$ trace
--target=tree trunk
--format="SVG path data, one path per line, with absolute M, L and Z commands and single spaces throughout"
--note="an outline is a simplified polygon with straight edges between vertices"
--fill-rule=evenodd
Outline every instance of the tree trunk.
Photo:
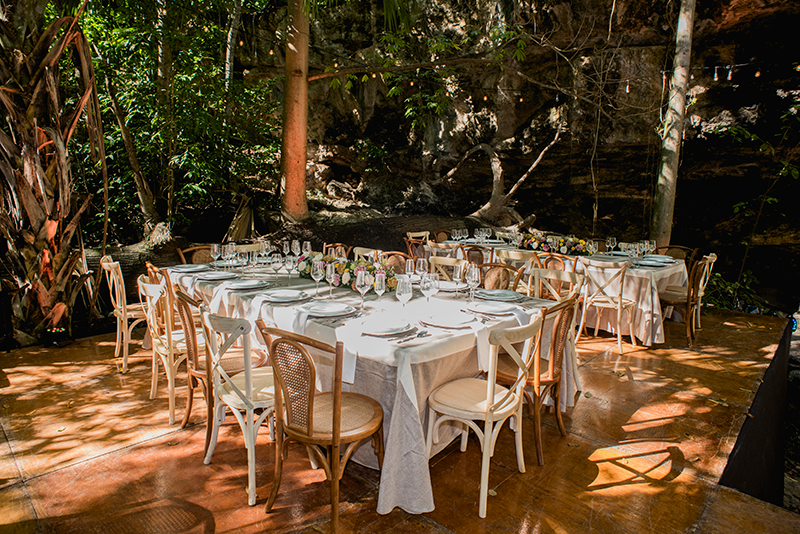
M 282 213 L 290 222 L 301 222 L 309 217 L 306 195 L 307 125 L 308 111 L 308 59 L 309 21 L 303 9 L 303 0 L 289 0 L 289 32 L 286 49 L 286 64 L 284 98 L 284 117 L 282 155 L 281 161 L 282 169 Z
M 119 104 L 114 86 L 110 79 L 110 73 L 107 72 L 105 80 L 106 89 L 112 104 L 112 109 L 120 129 L 125 148 L 133 173 L 134 181 L 141 210 L 144 217 L 144 223 L 145 239 L 160 221 L 160 217 L 156 209 L 153 194 L 147 182 L 142 173 L 133 139 L 125 119 L 124 113 Z
M 657 181 L 653 209 L 650 237 L 656 240 L 657 246 L 667 246 L 670 242 L 674 209 L 681 144 L 684 130 L 684 120 L 686 96 L 689 78 L 693 26 L 695 7 L 695 0 L 682 0 L 676 38 L 676 48 L 670 92 L 663 136 L 660 173 Z
M 225 72 L 225 96 L 226 100 L 225 107 L 225 112 L 226 122 L 230 123 L 232 112 L 232 101 L 230 93 L 230 86 L 232 78 L 234 56 L 234 52 L 240 19 L 241 11 L 241 0 L 235 0 L 228 33 L 226 47 Z

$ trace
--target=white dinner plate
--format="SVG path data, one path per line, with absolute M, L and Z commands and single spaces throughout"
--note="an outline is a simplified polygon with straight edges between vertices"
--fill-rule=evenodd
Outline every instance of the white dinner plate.
M 669 256 L 664 255 L 650 254 L 646 254 L 644 257 L 645 260 L 649 260 L 656 261 L 664 263 L 675 263 L 675 259 Z
M 235 273 L 230 272 L 216 271 L 212 271 L 214 272 L 209 272 L 199 275 L 198 279 L 202 280 L 211 281 L 218 281 L 234 279 L 239 277 L 239 275 Z
M 486 300 L 509 301 L 515 301 L 523 299 L 523 295 L 515 291 L 498 289 L 478 289 L 474 292 L 476 297 Z
M 373 317 L 364 322 L 363 327 L 363 334 L 377 337 L 392 336 L 411 331 L 414 327 L 407 322 L 391 317 Z
M 478 313 L 496 315 L 504 315 L 509 314 L 516 310 L 517 306 L 506 302 L 488 301 L 484 301 L 480 302 L 474 302 L 468 305 L 467 309 Z
M 311 316 L 324 317 L 331 317 L 335 316 L 348 315 L 356 311 L 354 307 L 349 305 L 337 302 L 312 302 L 302 306 L 301 309 L 306 312 Z
M 468 289 L 468 285 L 463 282 L 457 282 L 453 281 L 441 280 L 439 290 L 445 292 L 451 292 L 463 290 Z
M 228 286 L 229 289 L 234 290 L 250 290 L 263 289 L 271 285 L 267 282 L 262 280 L 238 280 L 240 281 L 231 282 Z
M 445 316 L 429 317 L 419 321 L 430 326 L 445 328 L 453 328 L 457 329 L 464 328 L 468 328 L 477 321 L 476 316 L 462 312 L 457 312 Z
M 648 260 L 641 260 L 637 262 L 636 261 L 636 266 L 655 267 L 665 267 L 666 263 L 658 261 Z
M 170 267 L 172 270 L 181 272 L 186 273 L 192 273 L 208 271 L 209 267 L 203 264 L 181 264 Z
M 311 298 L 308 294 L 302 291 L 290 289 L 271 289 L 260 294 L 264 296 L 264 300 L 268 302 L 283 303 L 298 302 L 307 300 Z
M 240 267 L 244 265 L 244 263 L 237 260 L 219 260 L 208 264 L 216 268 L 231 268 Z

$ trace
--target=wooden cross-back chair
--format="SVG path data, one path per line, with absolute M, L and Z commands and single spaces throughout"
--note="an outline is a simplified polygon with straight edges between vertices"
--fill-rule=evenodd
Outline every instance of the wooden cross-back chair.
M 655 249 L 655 253 L 669 256 L 675 259 L 682 259 L 685 261 L 687 269 L 691 270 L 694 259 L 699 249 L 680 245 L 669 245 L 667 246 L 659 247 Z
M 466 451 L 469 429 L 473 430 L 481 443 L 482 453 L 479 498 L 479 517 L 485 518 L 487 509 L 489 469 L 498 435 L 506 420 L 513 417 L 516 424 L 514 428 L 518 471 L 525 472 L 522 432 L 522 390 L 528 379 L 529 367 L 533 352 L 534 341 L 542 325 L 541 318 L 536 318 L 527 325 L 513 328 L 494 330 L 488 335 L 491 348 L 489 367 L 485 378 L 462 378 L 444 384 L 435 389 L 428 398 L 428 425 L 426 439 L 427 454 L 429 458 L 434 443 L 439 443 L 438 435 L 441 425 L 447 422 L 460 424 L 462 428 L 461 441 L 461 451 Z M 514 378 L 507 387 L 497 383 L 498 355 L 501 348 L 508 354 L 508 361 L 515 367 Z M 517 350 L 522 343 L 522 351 Z
M 359 261 L 365 261 L 371 263 L 375 262 L 378 256 L 381 251 L 372 248 L 362 247 L 353 247 L 354 260 Z
M 180 259 L 183 264 L 206 264 L 213 261 L 211 254 L 211 245 L 199 245 L 184 249 L 176 248 L 176 251 Z
M 426 242 L 430 252 L 430 256 L 446 257 L 453 258 L 457 257 L 461 249 L 461 245 L 454 243 L 441 243 L 430 240 Z
M 305 336 L 267 326 L 260 319 L 257 324 L 269 346 L 269 357 L 272 364 L 276 384 L 275 407 L 276 420 L 275 475 L 270 496 L 266 505 L 266 512 L 270 511 L 277 496 L 282 476 L 283 463 L 290 440 L 304 444 L 324 471 L 331 484 L 331 532 L 338 532 L 339 500 L 339 484 L 347 462 L 355 450 L 370 439 L 381 467 L 383 460 L 383 410 L 375 400 L 360 394 L 342 391 L 342 370 L 344 346 L 340 340 L 334 347 Z M 309 350 L 315 350 L 334 360 L 331 392 L 316 392 L 316 366 Z
M 464 259 L 445 257 L 441 257 L 432 255 L 428 260 L 431 267 L 431 272 L 439 273 L 442 279 L 449 281 L 463 281 L 465 274 L 465 270 L 464 266 L 468 263 Z M 460 276 L 454 276 L 455 272 L 459 269 Z
M 322 251 L 324 255 L 331 255 L 339 257 L 338 254 L 342 251 L 344 255 L 340 257 L 349 258 L 352 251 L 353 247 L 342 243 L 324 243 Z
M 554 269 L 532 268 L 527 271 L 528 281 L 528 296 L 532 296 L 538 298 L 560 301 L 572 294 L 580 294 L 586 280 L 584 275 L 577 273 Z
M 422 241 L 426 241 L 430 239 L 430 231 L 417 231 L 415 232 L 407 232 L 405 236 L 409 239 L 413 239 Z
M 695 263 L 690 270 L 689 282 L 687 287 L 669 287 L 663 292 L 659 292 L 659 298 L 663 308 L 673 307 L 679 310 L 684 318 L 688 343 L 688 347 L 692 348 L 694 338 L 696 334 L 696 329 L 702 296 L 716 258 L 716 254 L 710 254 Z
M 481 275 L 480 287 L 487 289 L 508 289 L 516 291 L 522 275 L 522 271 L 510 265 L 502 263 L 481 263 L 477 265 Z
M 578 337 L 583 333 L 587 310 L 591 307 L 597 308 L 597 314 L 594 335 L 597 335 L 603 310 L 615 310 L 617 317 L 617 337 L 619 354 L 623 354 L 622 343 L 622 313 L 628 313 L 631 342 L 636 347 L 636 341 L 634 323 L 636 304 L 633 300 L 623 297 L 626 271 L 632 264 L 628 262 L 604 262 L 578 257 L 580 263 L 579 270 L 586 278 L 587 291 L 584 300 L 580 326 L 578 330 Z
M 406 260 L 414 260 L 413 257 L 405 253 L 398 251 L 383 251 L 378 256 L 378 260 L 386 260 L 387 266 L 392 268 L 395 274 L 404 274 L 405 270 Z
M 437 243 L 441 243 L 450 239 L 450 232 L 447 230 L 440 229 L 442 230 L 437 230 L 433 232 L 431 236 L 433 241 L 436 241 Z
M 543 307 L 536 319 L 541 321 L 542 326 L 535 337 L 532 357 L 528 361 L 528 371 L 523 390 L 529 404 L 529 411 L 534 417 L 534 433 L 538 464 L 544 465 L 541 425 L 541 414 L 544 401 L 548 394 L 552 396 L 559 430 L 562 436 L 567 436 L 561 413 L 562 377 L 564 350 L 574 333 L 574 319 L 578 300 L 573 297 L 561 301 L 551 308 Z M 507 353 L 501 353 L 498 360 L 497 383 L 505 385 L 513 385 L 518 378 L 518 368 L 507 349 Z M 549 355 L 542 354 L 542 341 L 549 330 L 550 334 Z
M 139 293 L 146 312 L 147 322 L 152 344 L 152 370 L 150 400 L 154 399 L 157 392 L 159 368 L 163 365 L 167 379 L 169 403 L 169 424 L 175 424 L 175 384 L 178 367 L 187 356 L 186 344 L 182 336 L 173 335 L 173 323 L 162 315 L 168 304 L 166 283 L 163 279 L 158 283 L 151 283 L 149 276 L 141 275 L 138 280 Z
M 403 238 L 406 245 L 408 255 L 415 259 L 418 258 L 426 258 L 429 254 L 425 249 L 425 245 L 427 241 L 422 239 L 417 239 L 405 237 Z
M 467 260 L 470 263 L 482 264 L 485 263 L 495 263 L 494 252 L 494 248 L 475 245 L 463 245 L 462 250 L 463 258 Z
M 119 262 L 114 262 L 111 256 L 106 255 L 101 258 L 101 264 L 109 290 L 113 313 L 116 319 L 117 329 L 115 352 L 115 359 L 122 362 L 121 369 L 122 373 L 126 373 L 128 369 L 128 363 L 129 347 L 133 329 L 139 324 L 146 320 L 146 313 L 142 302 L 128 304 L 124 279 Z

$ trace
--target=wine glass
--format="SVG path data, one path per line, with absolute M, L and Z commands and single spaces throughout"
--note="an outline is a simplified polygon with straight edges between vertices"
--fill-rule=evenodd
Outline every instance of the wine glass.
M 357 272 L 356 279 L 356 288 L 359 292 L 361 296 L 361 305 L 360 309 L 364 309 L 364 297 L 366 293 L 371 287 L 371 286 L 368 274 L 365 270 L 362 270 Z
M 459 292 L 460 290 L 459 285 L 462 281 L 464 274 L 463 264 L 457 264 L 453 266 L 453 273 L 452 278 L 455 285 L 455 298 L 459 298 L 460 294 Z
M 318 286 L 319 288 L 319 283 L 325 276 L 325 263 L 322 261 L 316 261 L 312 263 L 311 272 L 311 276 L 316 284 L 315 295 L 319 295 Z
M 380 305 L 381 296 L 386 290 L 386 274 L 383 272 L 377 272 L 375 275 L 375 283 L 374 287 L 375 291 L 378 296 L 378 302 Z
M 586 243 L 586 249 L 590 255 L 594 255 L 597 251 L 598 247 L 596 242 L 593 240 L 588 240 Z
M 258 256 L 261 258 L 266 257 L 269 252 L 269 241 L 260 241 L 259 243 Z
M 291 250 L 290 247 L 290 243 L 287 239 L 282 242 L 282 248 L 284 256 L 290 255 L 289 254 Z
M 242 269 L 243 274 L 249 262 L 249 254 L 247 250 L 242 250 L 237 253 L 237 257 L 238 263 Z
M 284 260 L 284 264 L 289 275 L 289 280 L 288 284 L 291 285 L 292 271 L 296 268 L 297 264 L 297 256 L 292 255 L 288 255 Z
M 301 245 L 299 240 L 292 240 L 291 245 L 291 250 L 295 256 L 299 256 L 302 252 Z
M 337 246 L 335 249 L 335 257 L 343 261 L 346 260 L 346 256 L 345 249 L 343 246 Z
M 416 261 L 416 266 L 415 271 L 418 276 L 419 274 L 420 281 L 424 275 L 428 272 L 428 261 L 424 258 L 418 258 Z
M 405 266 L 405 273 L 409 279 L 409 281 L 411 277 L 414 273 L 414 260 L 410 259 L 406 259 Z
M 395 293 L 398 300 L 403 304 L 403 308 L 405 308 L 406 303 L 411 299 L 412 295 L 412 289 L 411 280 L 408 278 L 402 278 L 398 280 L 397 287 Z
M 274 272 L 275 278 L 277 282 L 278 279 L 278 271 L 282 268 L 283 260 L 282 256 L 278 253 L 275 253 L 270 256 L 270 264 L 269 262 L 270 267 Z
M 312 251 L 312 246 L 310 241 L 304 241 L 302 245 L 302 251 L 305 255 L 309 255 Z
M 648 252 L 649 253 L 651 254 L 656 251 L 657 245 L 656 240 L 649 239 L 651 240 L 647 240 Z
M 606 238 L 606 245 L 608 250 L 611 251 L 616 247 L 617 243 L 617 241 L 615 237 L 610 236 Z
M 474 291 L 476 287 L 480 284 L 480 270 L 476 264 L 470 263 L 467 268 L 466 275 L 466 282 L 470 289 L 470 302 L 474 302 Z
M 215 263 L 216 263 L 221 254 L 221 251 L 220 244 L 216 243 L 212 243 L 210 249 L 210 254 Z
M 335 282 L 336 272 L 335 263 L 331 262 L 326 265 L 325 272 L 325 278 L 329 285 L 329 299 L 332 299 L 332 291 L 334 280 Z
M 420 283 L 420 287 L 421 291 L 426 297 L 428 305 L 430 302 L 430 298 L 438 293 L 439 289 L 439 273 L 425 273 Z

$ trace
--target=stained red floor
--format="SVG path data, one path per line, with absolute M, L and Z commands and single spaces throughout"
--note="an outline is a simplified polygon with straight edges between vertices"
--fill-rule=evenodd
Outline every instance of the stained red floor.
M 341 532 L 514 532 L 579 533 L 800 532 L 799 516 L 716 484 L 786 323 L 775 318 L 717 313 L 706 316 L 694 350 L 687 350 L 682 324 L 668 324 L 667 343 L 646 350 L 626 345 L 623 357 L 617 355 L 613 338 L 585 338 L 578 344 L 583 393 L 576 406 L 565 414 L 568 437 L 560 437 L 551 413 L 544 416 L 545 466 L 536 465 L 530 420 L 525 423 L 527 473 L 517 472 L 511 433 L 502 434 L 491 466 L 488 517 L 482 521 L 477 514 L 480 450 L 474 439 L 464 454 L 452 446 L 430 461 L 437 510 L 417 517 L 398 510 L 384 517 L 375 513 L 379 473 L 352 464 L 342 481 Z M 106 533 L 327 532 L 329 527 L 329 492 L 323 474 L 310 468 L 304 449 L 293 447 L 273 513 L 265 514 L 263 506 L 271 486 L 274 450 L 265 427 L 257 445 L 258 505 L 247 507 L 245 450 L 239 429 L 232 417 L 223 429 L 211 465 L 202 464 L 205 406 L 200 395 L 189 428 L 168 425 L 165 379 L 155 400 L 149 401 L 149 352 L 139 350 L 132 355 L 128 375 L 117 374 L 113 358 L 114 336 L 108 335 L 78 341 L 62 349 L 35 347 L 0 355 L 0 532 Z M 180 389 L 178 409 L 182 415 L 184 389 Z

